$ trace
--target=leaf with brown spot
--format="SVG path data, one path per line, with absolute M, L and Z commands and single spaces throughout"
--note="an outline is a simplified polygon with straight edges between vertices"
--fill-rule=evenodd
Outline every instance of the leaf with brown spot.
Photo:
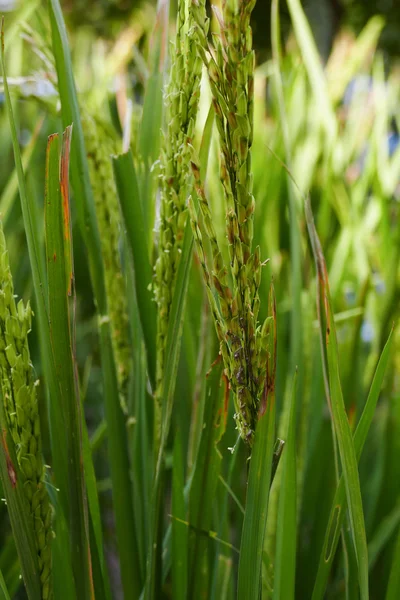
M 2 431 L 2 444 L 6 459 L 8 476 L 10 481 L 13 488 L 15 488 L 17 484 L 17 475 L 14 466 L 10 457 L 7 441 L 7 432 L 4 428 Z
M 74 352 L 74 314 L 68 298 L 72 291 L 72 257 L 70 227 L 68 171 L 71 128 L 65 130 L 60 157 L 60 141 L 58 135 L 52 135 L 48 139 L 45 199 L 45 232 L 49 301 L 49 311 L 51 326 L 51 344 L 57 367 L 57 373 L 60 389 L 59 406 L 62 413 L 64 430 L 58 434 L 67 448 L 68 461 L 65 476 L 67 480 L 67 499 L 69 511 L 69 528 L 71 549 L 74 548 L 73 567 L 78 597 L 94 599 L 94 589 L 89 541 L 89 529 L 88 510 L 84 472 L 82 462 L 82 418 Z M 58 255 L 62 260 L 54 260 Z
M 66 128 L 63 134 L 62 148 L 60 162 L 60 185 L 62 200 L 64 231 L 64 246 L 66 266 L 66 270 L 68 277 L 68 285 L 67 292 L 70 297 L 72 292 L 73 272 L 73 260 L 72 253 L 71 230 L 70 209 L 69 192 L 69 169 L 72 129 L 72 125 Z

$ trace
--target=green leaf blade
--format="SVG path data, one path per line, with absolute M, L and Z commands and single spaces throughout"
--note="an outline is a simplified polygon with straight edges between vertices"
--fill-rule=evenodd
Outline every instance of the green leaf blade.
M 6 586 L 2 572 L 0 570 L 0 600 L 11 600 L 9 593 Z
M 75 350 L 72 336 L 75 326 L 69 304 L 69 294 L 71 294 L 72 266 L 68 172 L 70 143 L 72 130 L 68 128 L 64 134 L 62 155 L 60 163 L 58 134 L 49 137 L 47 156 L 45 207 L 45 230 L 49 301 L 49 313 L 51 325 L 51 341 L 57 369 L 57 376 L 60 388 L 60 397 L 51 399 L 53 403 L 57 402 L 63 417 L 68 460 L 68 512 L 71 540 L 72 562 L 77 594 L 83 598 L 90 598 L 94 596 L 89 542 L 88 513 L 82 461 L 81 416 L 81 404 L 79 396 L 74 356 Z
M 147 562 L 147 574 L 145 594 L 146 600 L 155 598 L 157 586 L 161 585 L 162 575 L 160 560 L 160 554 L 162 549 L 161 524 L 162 519 L 161 512 L 163 477 L 163 465 L 165 448 L 170 427 L 174 399 L 174 395 L 183 327 L 183 321 L 192 259 L 193 239 L 189 218 L 187 219 L 180 261 L 178 268 L 175 290 L 173 297 L 167 335 L 166 356 L 167 357 L 163 381 L 162 428 L 160 445 L 158 452 L 153 491 L 151 529 L 148 561 Z
M 189 496 L 189 524 L 191 528 L 189 540 L 189 597 L 209 597 L 210 593 L 209 553 L 209 539 L 203 534 L 211 529 L 213 512 L 222 459 L 218 444 L 225 430 L 227 400 L 229 392 L 228 387 L 223 394 L 221 383 L 222 371 L 218 364 L 209 375 L 206 388 L 206 402 L 203 420 L 203 426 L 199 449 L 191 480 Z
M 156 315 L 155 304 L 150 286 L 152 282 L 153 274 L 149 259 L 147 236 L 139 196 L 138 184 L 131 151 L 113 158 L 113 166 L 122 215 L 125 226 L 127 238 L 133 261 L 137 301 L 145 342 L 149 373 L 153 387 L 155 383 L 155 371 L 156 351 L 155 347 L 156 337 Z
M 306 206 L 306 212 L 307 224 L 314 254 L 319 285 L 319 301 L 325 313 L 325 325 L 320 310 L 321 335 L 324 340 L 326 349 L 329 375 L 330 401 L 334 425 L 343 471 L 343 475 L 349 512 L 353 541 L 357 558 L 359 581 L 361 596 L 363 600 L 368 600 L 369 596 L 368 570 L 368 553 L 363 509 L 356 454 L 349 422 L 347 416 L 343 398 L 340 380 L 338 358 L 338 351 L 335 325 L 329 290 L 329 286 L 325 261 L 312 216 L 310 204 L 307 199 Z
M 312 600 L 322 600 L 325 593 L 329 575 L 331 569 L 340 535 L 341 527 L 345 516 L 346 502 L 346 493 L 343 476 L 340 480 L 333 499 L 328 525 L 325 536 L 323 548 L 319 561 L 318 569 L 313 591 Z M 357 460 L 359 461 L 365 444 L 375 411 L 379 395 L 389 360 L 392 341 L 392 332 L 386 343 L 379 361 L 376 370 L 367 401 L 354 435 L 354 444 Z
M 240 551 L 237 598 L 247 598 L 251 600 L 258 600 L 260 591 L 260 582 L 263 547 L 270 487 L 272 459 L 275 439 L 275 397 L 271 394 L 268 399 L 268 407 L 264 414 L 259 420 L 257 425 L 251 459 L 241 544 Z
M 99 315 L 100 348 L 102 368 L 105 411 L 108 429 L 108 445 L 111 476 L 113 487 L 113 502 L 115 513 L 118 550 L 120 559 L 122 583 L 126 597 L 133 598 L 139 597 L 142 585 L 141 580 L 134 520 L 129 459 L 125 421 L 120 404 L 116 371 L 111 340 L 100 239 L 94 208 L 94 202 L 90 183 L 87 159 L 75 83 L 73 73 L 68 38 L 59 0 L 49 0 L 49 10 L 54 54 L 57 71 L 63 122 L 65 126 L 72 122 L 74 126 L 74 135 L 71 151 L 71 178 L 75 196 L 78 221 L 88 252 L 90 272 Z
M 237 599 L 245 598 L 249 600 L 258 600 L 261 588 L 261 571 L 264 541 L 267 519 L 274 454 L 275 438 L 276 400 L 275 396 L 277 329 L 276 318 L 276 302 L 273 286 L 271 286 L 269 301 L 271 319 L 270 344 L 267 362 L 267 372 L 264 390 L 264 394 L 259 411 L 251 457 L 247 488 L 245 511 L 242 532 L 238 573 Z
M 294 600 L 295 596 L 296 543 L 297 533 L 297 496 L 296 473 L 296 449 L 295 445 L 296 429 L 296 408 L 297 376 L 296 372 L 292 390 L 287 437 L 284 450 L 283 461 L 283 470 L 280 493 L 277 527 L 277 541 L 273 599 L 278 600 L 282 598 L 289 600 Z
M 399 531 L 396 542 L 393 556 L 392 561 L 388 585 L 386 593 L 385 600 L 397 600 L 399 594 L 400 584 L 400 531 Z
M 177 600 L 186 600 L 187 594 L 188 560 L 188 530 L 187 525 L 183 522 L 186 517 L 186 512 L 184 494 L 184 476 L 182 444 L 180 431 L 177 431 L 174 443 L 173 463 L 172 502 L 172 550 L 174 558 L 172 569 L 173 598 Z

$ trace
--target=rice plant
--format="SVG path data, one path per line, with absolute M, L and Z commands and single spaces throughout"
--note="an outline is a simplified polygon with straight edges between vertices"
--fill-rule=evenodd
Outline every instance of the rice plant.
M 400 594 L 400 449 L 398 299 L 400 146 L 398 142 L 400 78 L 395 62 L 385 62 L 378 43 L 385 22 L 375 15 L 357 36 L 340 30 L 326 65 L 321 60 L 300 0 L 287 0 L 292 32 L 283 38 L 279 0 L 272 0 L 269 59 L 262 62 L 252 37 L 257 25 L 254 0 L 223 0 L 210 7 L 204 0 L 144 1 L 134 8 L 100 3 L 86 13 L 53 1 L 28 0 L 6 13 L 1 29 L 0 146 L 0 486 L 0 599 L 175 599 L 248 600 L 397 599 Z

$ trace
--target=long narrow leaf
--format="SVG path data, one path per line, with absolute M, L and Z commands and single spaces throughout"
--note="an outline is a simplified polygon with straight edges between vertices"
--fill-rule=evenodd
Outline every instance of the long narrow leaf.
M 368 545 L 369 559 L 369 568 L 372 570 L 381 553 L 393 536 L 400 523 L 400 503 L 398 503 L 388 516 L 383 519 L 373 537 Z
M 302 8 L 300 0 L 286 0 L 292 21 L 296 39 L 299 45 L 313 91 L 316 105 L 320 114 L 321 123 L 325 130 L 329 141 L 332 142 L 336 134 L 337 125 L 331 102 L 328 93 L 327 83 L 313 35 L 309 24 Z
M 200 146 L 201 174 L 205 178 L 207 174 L 210 153 L 210 148 L 215 112 L 211 104 L 208 114 Z M 192 421 L 192 426 L 190 434 L 196 439 L 196 442 L 190 443 L 189 457 L 195 461 L 197 456 L 198 446 L 200 442 L 204 419 L 203 414 L 205 402 L 205 398 L 201 400 L 202 408 L 200 415 L 197 413 L 195 419 L 195 425 Z M 169 526 L 165 535 L 163 543 L 163 555 L 165 558 L 163 566 L 163 580 L 169 571 L 171 563 L 171 526 Z M 206 355 L 208 355 L 212 346 L 209 328 L 209 321 L 206 315 L 208 314 L 208 301 L 205 304 L 204 326 L 205 344 L 210 346 Z M 190 478 L 185 487 L 185 500 L 188 498 L 192 479 Z M 205 396 L 207 387 L 206 380 L 202 386 L 201 395 Z M 204 364 L 208 366 L 209 362 L 205 359 Z
M 274 69 L 274 76 L 272 80 L 274 93 L 278 107 L 285 152 L 285 158 L 288 168 L 286 175 L 290 228 L 290 262 L 292 294 L 292 306 L 290 316 L 290 354 L 289 373 L 298 370 L 296 389 L 298 396 L 303 397 L 303 385 L 305 369 L 303 347 L 303 327 L 302 284 L 302 244 L 301 244 L 299 211 L 295 193 L 295 182 L 291 175 L 292 167 L 292 150 L 282 77 L 282 67 L 281 32 L 279 18 L 279 0 L 273 0 L 271 7 L 271 35 Z M 290 377 L 287 381 L 283 411 L 280 418 L 278 434 L 283 436 L 288 429 L 291 397 L 290 387 Z M 271 496 L 271 513 L 277 514 L 278 494 L 279 486 L 275 486 Z M 308 410 L 308 402 L 304 397 L 302 403 L 303 408 L 302 413 L 303 418 L 307 420 Z M 299 446 L 299 452 L 305 452 L 306 445 L 301 440 Z M 305 464 L 304 456 L 298 457 L 298 465 Z M 299 487 L 301 487 L 302 473 L 299 473 Z M 271 553 L 271 548 L 267 546 L 267 550 Z M 272 527 L 275 520 L 272 519 Z
M 17 177 L 23 218 L 36 302 L 36 309 L 39 325 L 41 347 L 46 381 L 49 391 L 50 398 L 56 399 L 61 396 L 59 384 L 56 374 L 57 370 L 50 338 L 50 329 L 43 262 L 41 258 L 39 241 L 34 216 L 35 207 L 32 199 L 28 194 L 23 169 L 17 133 L 6 75 L 4 57 L 4 18 L 1 27 L 1 58 L 6 109 L 10 126 Z M 67 460 L 66 445 L 59 442 L 58 433 L 65 431 L 61 410 L 54 410 L 50 420 L 56 434 L 52 436 L 52 464 L 56 476 L 60 497 L 62 510 L 68 512 L 67 485 Z M 58 532 L 60 541 L 64 547 L 69 548 L 68 530 L 66 528 Z
M 238 599 L 245 598 L 252 600 L 258 600 L 260 591 L 260 582 L 263 546 L 270 486 L 272 458 L 275 439 L 275 394 L 269 394 L 266 411 L 260 418 L 257 425 L 251 459 L 245 512 L 240 553 L 238 581 Z
M 48 492 L 55 511 L 55 521 L 54 525 L 55 533 L 55 537 L 52 546 L 54 597 L 63 600 L 69 600 L 76 595 L 72 566 L 72 553 L 64 550 L 68 548 L 69 534 L 68 525 L 60 501 L 60 495 L 53 486 L 48 486 Z M 63 542 L 67 539 L 67 543 Z
M 346 493 L 343 475 L 342 476 L 333 499 L 327 530 L 325 536 L 324 543 L 319 562 L 318 570 L 313 592 L 312 600 L 321 600 L 324 596 L 329 575 L 331 569 L 340 535 L 341 527 L 345 516 L 346 500 Z M 389 359 L 392 340 L 392 333 L 391 333 L 379 360 L 366 404 L 354 435 L 354 445 L 358 462 L 359 460 L 370 428 Z
M 274 600 L 284 599 L 290 600 L 295 598 L 295 581 L 296 547 L 297 528 L 296 523 L 297 501 L 296 470 L 296 449 L 295 445 L 296 437 L 296 393 L 297 375 L 296 371 L 292 392 L 289 420 L 289 424 L 283 459 L 283 469 L 280 493 L 277 527 L 277 541 L 274 584 Z
M 64 126 L 73 121 L 74 127 L 74 135 L 71 151 L 71 174 L 76 203 L 78 220 L 83 237 L 88 250 L 90 271 L 99 314 L 99 320 L 103 384 L 108 434 L 108 444 L 113 492 L 113 502 L 115 511 L 118 548 L 123 586 L 126 597 L 137 598 L 140 594 L 141 580 L 135 529 L 126 431 L 123 413 L 120 406 L 115 362 L 112 348 L 99 233 L 95 216 L 93 197 L 89 177 L 87 160 L 69 48 L 68 39 L 59 0 L 49 0 L 49 9 L 53 43 Z
M 16 594 L 21 582 L 21 571 L 16 546 L 12 534 L 9 534 L 4 540 L 0 556 L 0 567 L 4 576 L 6 586 L 12 598 Z
M 189 522 L 192 529 L 190 533 L 189 558 L 189 597 L 196 598 L 210 597 L 209 589 L 210 581 L 208 548 L 210 540 L 200 532 L 211 530 L 212 518 L 218 481 L 221 467 L 222 457 L 217 445 L 225 430 L 229 393 L 229 389 L 225 389 L 225 398 L 221 388 L 221 366 L 216 366 L 212 371 L 207 382 L 206 393 L 206 401 L 203 420 L 204 425 L 190 489 L 189 504 Z
M 172 504 L 172 546 L 174 559 L 172 569 L 173 598 L 176 600 L 186 600 L 187 594 L 187 590 L 188 568 L 187 564 L 188 556 L 188 531 L 187 527 L 183 522 L 186 516 L 184 493 L 184 468 L 181 435 L 179 429 L 175 436 L 173 458 Z
M 260 596 L 262 556 L 267 517 L 275 439 L 275 415 L 276 411 L 275 400 L 276 350 L 276 312 L 275 299 L 271 288 L 270 313 L 273 317 L 273 325 L 271 333 L 272 341 L 268 363 L 266 384 L 255 433 L 255 438 L 251 456 L 247 490 L 245 511 L 240 550 L 237 599 L 258 600 Z
M 45 207 L 46 249 L 49 299 L 49 314 L 51 325 L 51 339 L 56 365 L 61 394 L 57 408 L 63 414 L 65 438 L 58 443 L 66 443 L 68 458 L 68 479 L 69 515 L 73 568 L 77 594 L 84 599 L 94 597 L 93 583 L 91 577 L 91 569 L 87 504 L 82 461 L 81 409 L 74 358 L 74 348 L 72 334 L 74 324 L 71 320 L 69 297 L 71 293 L 71 282 L 73 278 L 69 202 L 68 172 L 70 143 L 72 130 L 68 128 L 64 134 L 62 155 L 60 163 L 58 134 L 49 137 L 47 153 Z
M 82 414 L 82 447 L 83 463 L 88 502 L 89 516 L 90 543 L 91 551 L 93 555 L 93 571 L 95 571 L 94 565 L 95 557 L 99 567 L 99 572 L 97 576 L 94 573 L 93 577 L 96 599 L 106 598 L 110 599 L 110 592 L 107 572 L 104 557 L 102 527 L 99 501 L 98 497 L 96 477 L 92 459 L 92 455 L 84 414 Z
M 140 570 L 139 554 L 137 542 L 130 477 L 130 469 L 126 429 L 126 425 L 123 414 L 119 407 L 115 394 L 118 387 L 113 352 L 108 327 L 106 323 L 100 328 L 101 351 L 101 357 L 104 373 L 105 412 L 107 425 L 111 473 L 113 488 L 113 501 L 116 519 L 116 530 L 123 585 L 128 598 L 138 599 L 142 588 L 142 580 Z
M 5 229 L 7 223 L 10 216 L 14 201 L 16 198 L 18 187 L 18 178 L 16 170 L 14 170 L 8 180 L 4 188 L 0 198 L 0 213 L 2 216 L 3 228 Z M 43 124 L 43 118 L 36 127 L 28 144 L 24 150 L 22 157 L 23 170 L 26 170 L 30 165 L 36 146 L 38 137 Z
M 290 329 L 291 335 L 291 369 L 301 368 L 302 354 L 302 305 L 301 301 L 302 281 L 302 269 L 301 265 L 302 251 L 300 238 L 299 217 L 296 202 L 293 178 L 288 170 L 286 178 L 287 180 L 290 223 L 291 274 L 293 303 L 291 314 L 291 325 Z M 271 33 L 274 63 L 274 74 L 273 83 L 279 109 L 279 113 L 283 136 L 287 164 L 289 169 L 292 170 L 292 154 L 285 103 L 281 70 L 282 64 L 279 17 L 279 0 L 272 0 Z
M 157 181 L 152 168 L 154 164 L 159 158 L 164 104 L 163 100 L 165 71 L 168 55 L 168 36 L 169 8 L 170 0 L 158 0 L 156 20 L 150 43 L 150 73 L 147 83 L 144 97 L 143 112 L 139 134 L 138 145 L 139 153 L 144 165 L 142 176 L 140 180 L 140 194 L 142 205 L 144 223 L 147 241 L 146 246 L 151 246 L 153 225 L 155 218 L 155 202 Z
M 147 372 L 143 338 L 138 311 L 137 302 L 134 291 L 134 279 L 132 265 L 128 264 L 128 288 L 133 350 L 133 365 L 134 381 L 130 411 L 134 416 L 136 424 L 130 431 L 132 439 L 130 443 L 132 460 L 133 482 L 134 487 L 133 494 L 135 518 L 138 540 L 138 544 L 141 574 L 144 582 L 147 554 L 147 545 L 149 541 L 149 529 L 150 513 L 149 509 L 151 492 L 150 484 L 152 480 L 154 463 L 150 450 L 148 424 L 148 414 L 151 410 L 152 406 L 146 391 Z
M 162 574 L 160 562 L 160 555 L 162 547 L 161 507 L 162 499 L 163 471 L 164 452 L 170 426 L 174 396 L 183 325 L 184 310 L 186 301 L 193 246 L 193 239 L 189 219 L 186 224 L 181 257 L 178 269 L 167 334 L 166 361 L 163 384 L 162 426 L 160 447 L 158 453 L 154 483 L 152 506 L 151 540 L 148 560 L 146 590 L 145 600 L 155 599 L 157 586 L 161 586 Z
M 149 259 L 147 238 L 139 195 L 138 184 L 131 151 L 113 158 L 114 173 L 119 197 L 120 205 L 126 231 L 127 239 L 133 260 L 137 301 L 145 343 L 150 378 L 153 386 L 155 385 L 155 367 L 156 353 L 155 349 L 156 333 L 156 316 L 155 305 L 150 287 L 152 282 L 153 274 Z
M 320 301 L 325 310 L 326 328 L 321 319 L 321 334 L 325 339 L 329 373 L 330 401 L 335 429 L 343 471 L 343 475 L 350 517 L 351 526 L 359 573 L 359 582 L 362 600 L 368 600 L 369 595 L 368 574 L 368 554 L 363 510 L 356 454 L 351 431 L 344 404 L 340 381 L 338 359 L 338 351 L 334 318 L 331 304 L 328 279 L 325 261 L 317 233 L 315 227 L 309 202 L 306 201 L 306 213 L 307 223 L 315 260 L 319 285 Z
M 170 318 L 168 326 L 166 348 L 166 362 L 163 383 L 162 429 L 162 439 L 161 443 L 163 452 L 166 443 L 170 427 L 179 357 L 183 326 L 183 320 L 186 303 L 190 269 L 192 261 L 193 238 L 190 223 L 188 218 L 186 224 L 182 248 L 182 252 L 178 269 L 174 295 L 171 308 Z
M 42 262 L 40 258 L 39 244 L 36 238 L 35 233 L 32 214 L 34 209 L 32 204 L 28 199 L 22 163 L 18 141 L 18 136 L 13 115 L 12 106 L 7 80 L 6 73 L 4 55 L 4 16 L 1 23 L 1 62 L 2 66 L 5 101 L 8 114 L 12 137 L 15 162 L 21 199 L 21 203 L 32 271 L 32 275 L 35 291 L 39 296 L 37 300 L 42 316 L 47 316 L 45 308 L 46 306 L 45 289 L 43 285 L 44 280 L 42 268 Z
M 53 45 L 53 49 L 56 65 L 62 113 L 62 120 L 65 128 L 72 123 L 74 128 L 74 135 L 71 142 L 71 179 L 75 197 L 78 217 L 81 226 L 83 238 L 88 249 L 88 255 L 94 290 L 101 315 L 107 315 L 103 268 L 100 247 L 100 239 L 95 216 L 93 199 L 88 170 L 86 153 L 75 85 L 70 56 L 68 40 L 60 5 L 58 0 L 49 0 L 49 8 Z
M 394 550 L 391 567 L 388 585 L 385 600 L 397 600 L 399 595 L 400 585 L 400 528 L 399 530 Z
M 228 600 L 231 580 L 232 568 L 232 559 L 220 554 L 218 555 L 217 572 L 217 579 L 215 589 L 215 594 L 212 598 L 212 600 Z
M 0 570 L 0 600 L 11 600 L 9 593 L 6 586 L 2 572 Z

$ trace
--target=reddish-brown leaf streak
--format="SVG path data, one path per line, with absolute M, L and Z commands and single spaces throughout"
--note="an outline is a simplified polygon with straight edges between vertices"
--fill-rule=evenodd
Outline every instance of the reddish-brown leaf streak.
M 329 303 L 329 282 L 326 264 L 319 239 L 316 233 L 314 224 L 312 220 L 311 224 L 314 242 L 313 246 L 315 254 L 319 286 L 323 300 L 323 302 L 326 320 L 326 328 L 325 332 L 326 336 L 326 344 L 329 344 L 329 340 L 331 329 Z
M 356 406 L 354 403 L 349 407 L 348 412 L 348 418 L 350 426 L 353 430 L 353 427 L 355 423 L 356 410 Z
M 63 207 L 64 229 L 64 238 L 69 241 L 70 239 L 70 222 L 69 199 L 69 163 L 71 139 L 71 130 L 67 128 L 63 138 L 63 144 L 60 165 L 60 183 Z
M 271 284 L 269 299 L 269 306 L 270 312 L 273 318 L 272 335 L 273 333 L 273 355 L 271 361 L 271 356 L 267 356 L 266 375 L 264 387 L 259 409 L 258 418 L 260 418 L 265 414 L 267 407 L 271 410 L 274 397 L 276 370 L 277 348 L 276 322 L 277 318 L 276 307 L 276 301 L 273 284 Z
M 91 554 L 90 547 L 88 544 L 87 554 L 88 553 L 89 576 L 90 586 L 90 596 L 91 600 L 95 600 L 95 594 L 94 585 L 93 572 Z
M 326 317 L 326 343 L 329 344 L 329 338 L 331 331 L 330 317 L 329 306 L 329 301 L 327 293 L 327 291 L 325 288 L 324 293 L 324 305 Z
M 7 441 L 7 433 L 4 428 L 2 431 L 2 445 L 5 453 L 7 466 L 7 470 L 10 481 L 13 488 L 15 488 L 17 483 L 17 475 L 10 457 Z
M 223 419 L 224 417 L 224 428 L 226 428 L 228 410 L 229 402 L 230 386 L 229 381 L 227 376 L 223 371 L 222 376 L 222 378 L 224 382 L 225 387 L 224 394 Z
M 269 392 L 268 386 L 267 377 L 265 383 L 263 393 L 260 405 L 258 416 L 259 420 L 265 414 L 267 405 L 268 395 L 268 390 Z
M 68 126 L 64 131 L 60 165 L 60 185 L 62 198 L 62 202 L 64 226 L 64 238 L 66 242 L 66 247 L 67 267 L 69 271 L 68 278 L 68 287 L 67 292 L 69 296 L 71 295 L 73 275 L 72 268 L 71 241 L 71 228 L 70 217 L 69 194 L 69 167 L 72 131 L 72 126 Z
M 214 360 L 209 370 L 208 370 L 206 374 L 206 378 L 208 378 L 210 375 L 214 367 L 218 364 L 219 364 L 222 359 L 222 358 L 221 354 L 218 354 L 217 358 Z
M 276 300 L 273 283 L 271 285 L 270 296 L 270 301 L 272 312 L 273 317 L 274 339 L 274 350 L 273 371 L 272 378 L 273 376 L 272 385 L 272 389 L 274 389 L 275 385 L 276 368 L 277 354 L 277 319 Z
M 4 42 L 4 27 L 5 19 L 4 15 L 2 15 L 1 22 L 1 50 L 3 54 L 4 52 L 5 47 Z

